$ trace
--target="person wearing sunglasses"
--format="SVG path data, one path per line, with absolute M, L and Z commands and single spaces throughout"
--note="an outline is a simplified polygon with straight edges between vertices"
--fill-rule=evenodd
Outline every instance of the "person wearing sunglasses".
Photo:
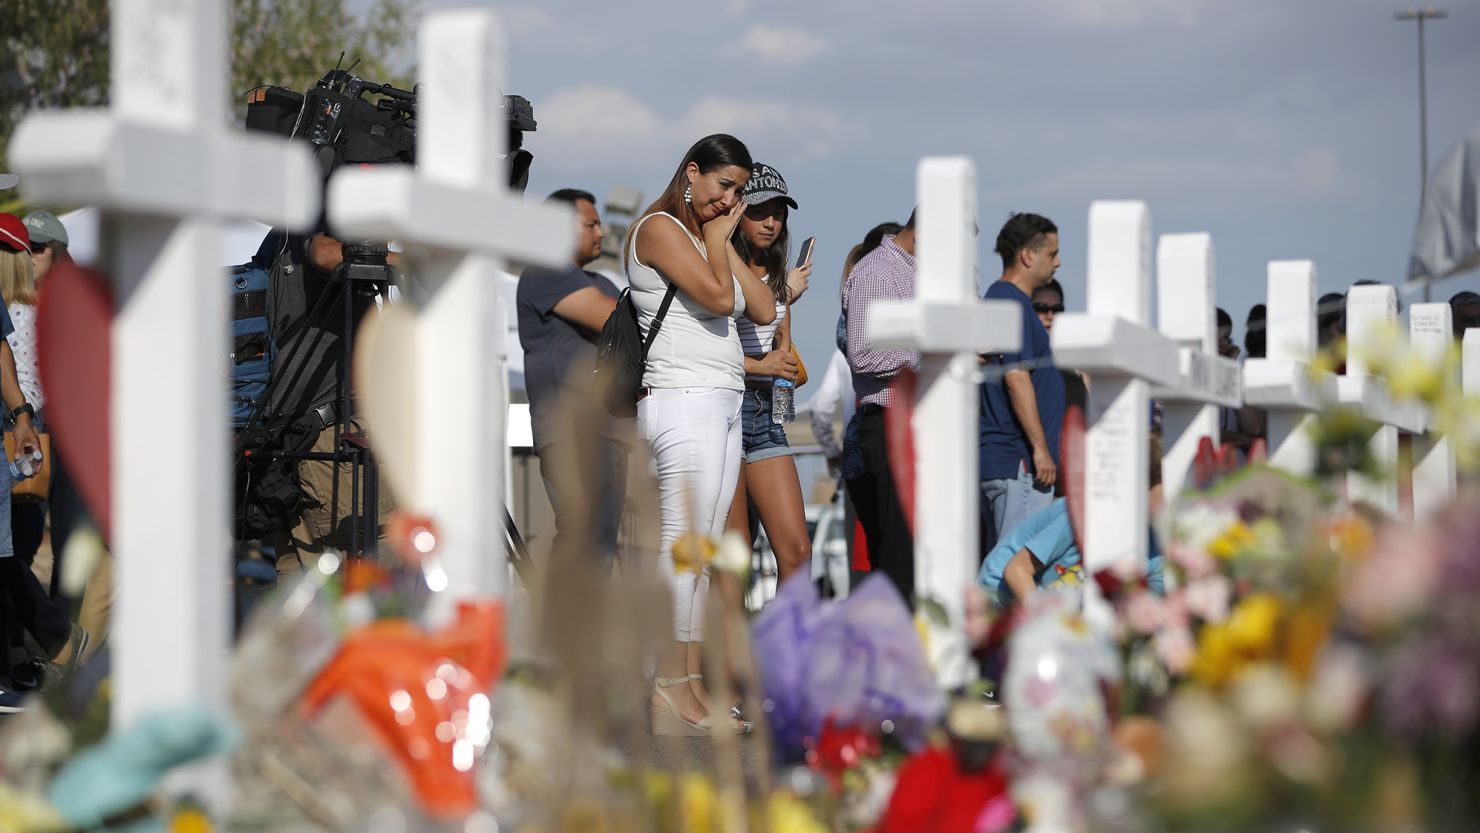
M 1049 333 L 1032 302 L 1034 295 L 1049 284 L 1060 264 L 1058 227 L 1050 220 L 1034 213 L 1014 214 L 999 231 L 995 248 L 1003 263 L 1002 276 L 987 289 L 984 299 L 1014 302 L 1021 310 L 1021 347 L 989 359 L 985 382 L 981 385 L 979 444 L 981 503 L 984 526 L 982 538 L 983 552 L 987 552 L 1017 524 L 1052 503 L 1057 474 L 1059 443 L 1065 409 L 1065 385 L 1052 356 Z M 1050 316 L 1055 305 L 1048 303 Z
M 1051 335 L 1056 315 L 1065 312 L 1065 294 L 1059 281 L 1055 278 L 1051 278 L 1048 283 L 1035 290 L 1032 296 L 1032 308 L 1047 332 Z M 1064 384 L 1066 408 L 1077 406 L 1083 412 L 1087 413 L 1087 400 L 1088 378 L 1079 370 L 1060 368 L 1060 373 Z M 1055 485 L 1055 495 L 1062 495 L 1062 482 L 1058 481 Z

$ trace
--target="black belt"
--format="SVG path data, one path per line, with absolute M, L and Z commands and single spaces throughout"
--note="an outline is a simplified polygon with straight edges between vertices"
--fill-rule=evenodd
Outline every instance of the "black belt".
M 864 403 L 859 410 L 859 413 L 865 416 L 883 414 L 885 407 L 876 403 Z

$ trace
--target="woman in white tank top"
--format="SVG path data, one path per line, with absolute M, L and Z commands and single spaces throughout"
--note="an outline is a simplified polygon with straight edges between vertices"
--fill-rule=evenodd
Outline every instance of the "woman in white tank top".
M 772 387 L 777 377 L 795 381 L 800 366 L 791 349 L 792 317 L 786 313 L 805 288 L 811 271 L 810 261 L 788 272 L 790 254 L 789 210 L 798 207 L 779 171 L 757 162 L 741 195 L 747 209 L 731 239 L 742 262 L 738 269 L 766 282 L 773 290 L 771 301 L 777 310 L 777 322 L 769 326 L 738 323 L 746 373 L 741 412 L 742 432 L 742 467 L 729 515 L 729 528 L 751 542 L 750 507 L 754 507 L 776 557 L 780 581 L 786 581 L 793 573 L 807 568 L 812 554 L 800 481 L 783 426 L 772 421 Z
M 709 715 L 701 671 L 704 612 L 709 583 L 707 570 L 676 572 L 672 556 L 673 543 L 689 532 L 720 537 L 738 476 L 741 443 L 739 417 L 744 362 L 734 319 L 744 313 L 762 325 L 775 319 L 771 293 L 758 279 L 733 267 L 738 260 L 729 241 L 744 209 L 739 194 L 750 174 L 751 160 L 745 145 L 730 135 L 718 134 L 703 138 L 688 151 L 668 187 L 631 227 L 625 248 L 625 264 L 641 330 L 646 337 L 669 286 L 677 289 L 649 352 L 637 417 L 639 430 L 652 448 L 659 489 L 662 528 L 659 572 L 673 582 L 675 643 L 660 655 L 650 710 L 654 734 L 707 734 L 714 719 Z M 736 732 L 749 726 L 724 715 Z

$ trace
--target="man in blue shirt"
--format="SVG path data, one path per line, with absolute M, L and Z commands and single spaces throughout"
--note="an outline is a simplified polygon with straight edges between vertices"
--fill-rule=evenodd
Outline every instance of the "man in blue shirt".
M 1039 589 L 1061 586 L 1073 587 L 1084 583 L 1088 578 L 1083 574 L 1082 557 L 1074 539 L 1065 498 L 1057 498 L 1046 508 L 1024 520 L 998 542 L 985 559 L 979 572 L 978 584 L 987 594 L 994 606 L 1002 608 L 1014 601 L 1026 600 Z M 1148 516 L 1155 522 L 1164 504 L 1161 476 L 1162 443 L 1154 432 L 1148 449 L 1149 467 Z M 1145 573 L 1148 588 L 1158 596 L 1164 589 L 1164 560 L 1152 528 L 1149 533 L 1149 550 Z
M 988 551 L 1025 518 L 1047 507 L 1052 502 L 1065 404 L 1065 387 L 1060 373 L 1053 363 L 1049 335 L 1033 309 L 1031 299 L 1034 291 L 1048 284 L 1060 264 L 1057 226 L 1051 221 L 1037 214 L 1019 213 L 1010 218 L 999 233 L 995 248 L 1003 262 L 1003 276 L 984 293 L 987 300 L 1010 300 L 1021 309 L 1021 349 L 988 358 L 987 381 L 981 386 L 979 454 L 983 522 L 983 551 Z

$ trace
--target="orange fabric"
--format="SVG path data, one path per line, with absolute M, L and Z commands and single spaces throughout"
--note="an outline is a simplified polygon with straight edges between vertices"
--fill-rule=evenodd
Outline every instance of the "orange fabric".
M 454 759 L 454 745 L 467 740 L 468 723 L 446 740 L 438 739 L 437 728 L 459 711 L 468 712 L 472 697 L 489 694 L 507 661 L 503 633 L 503 609 L 497 601 L 461 602 L 454 622 L 438 632 L 428 633 L 404 619 L 378 620 L 348 635 L 338 653 L 307 688 L 304 704 L 311 717 L 337 695 L 349 696 L 410 777 L 422 808 L 430 815 L 444 819 L 459 818 L 477 807 L 473 766 L 458 767 Z M 405 707 L 395 709 L 397 700 Z

